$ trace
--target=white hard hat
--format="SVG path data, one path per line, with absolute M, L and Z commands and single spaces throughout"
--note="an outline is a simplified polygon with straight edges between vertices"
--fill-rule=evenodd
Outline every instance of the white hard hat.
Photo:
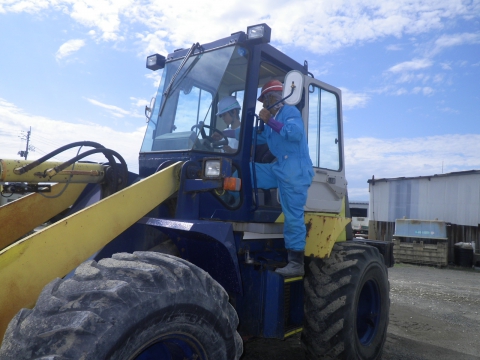
M 227 112 L 234 109 L 240 109 L 241 107 L 237 100 L 234 96 L 227 96 L 223 98 L 218 102 L 218 111 L 216 115 L 217 116 L 218 116 Z

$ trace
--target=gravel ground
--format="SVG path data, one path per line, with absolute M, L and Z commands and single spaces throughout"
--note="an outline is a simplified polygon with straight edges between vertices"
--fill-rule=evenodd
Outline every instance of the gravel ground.
M 402 264 L 397 264 L 389 270 L 391 306 L 388 334 L 383 356 L 383 360 L 467 360 L 480 359 L 480 271 L 463 268 L 440 268 Z M 258 339 L 247 342 L 241 360 L 305 360 L 298 335 L 284 341 L 267 339 Z

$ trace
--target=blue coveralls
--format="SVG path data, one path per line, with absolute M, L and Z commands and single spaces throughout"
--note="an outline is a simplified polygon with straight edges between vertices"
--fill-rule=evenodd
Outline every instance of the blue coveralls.
M 258 135 L 257 143 L 267 142 L 271 152 L 278 160 L 273 163 L 255 163 L 256 169 L 257 187 L 265 189 L 278 188 L 280 195 L 280 199 L 285 219 L 284 226 L 284 238 L 286 250 L 304 251 L 306 242 L 306 230 L 304 222 L 304 207 L 306 203 L 308 189 L 311 184 L 314 175 L 302 118 L 298 109 L 294 106 L 284 105 L 276 115 L 275 120 L 284 124 L 279 133 L 273 131 L 271 127 L 267 125 L 262 133 Z

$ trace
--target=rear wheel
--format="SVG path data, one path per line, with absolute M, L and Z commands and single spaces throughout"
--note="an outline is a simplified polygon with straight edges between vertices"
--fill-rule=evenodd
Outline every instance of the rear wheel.
M 242 341 L 237 331 L 238 319 L 234 309 L 229 303 L 226 291 L 204 271 L 194 265 L 173 256 L 151 252 L 137 252 L 133 254 L 120 253 L 98 262 L 88 261 L 79 266 L 71 279 L 65 280 L 57 279 L 44 288 L 34 309 L 20 311 L 9 325 L 0 352 L 0 359 L 135 359 L 139 360 L 156 359 L 180 360 L 187 359 L 238 359 L 242 352 Z
M 373 360 L 381 358 L 386 337 L 389 317 L 389 309 L 390 305 L 387 269 L 384 264 L 383 257 L 374 247 L 347 242 L 335 244 L 330 257 L 326 259 L 307 259 L 306 273 L 304 282 L 305 288 L 305 320 L 302 340 L 308 359 L 349 359 Z

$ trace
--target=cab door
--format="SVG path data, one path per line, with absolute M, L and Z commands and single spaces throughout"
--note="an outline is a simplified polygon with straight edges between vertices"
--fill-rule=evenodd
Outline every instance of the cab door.
M 305 98 L 305 104 L 302 114 L 307 132 L 307 136 L 310 156 L 313 163 L 314 177 L 312 184 L 309 189 L 305 211 L 326 212 L 337 213 L 341 211 L 343 199 L 347 191 L 347 183 L 345 177 L 341 98 L 341 90 L 306 75 L 304 84 Z

